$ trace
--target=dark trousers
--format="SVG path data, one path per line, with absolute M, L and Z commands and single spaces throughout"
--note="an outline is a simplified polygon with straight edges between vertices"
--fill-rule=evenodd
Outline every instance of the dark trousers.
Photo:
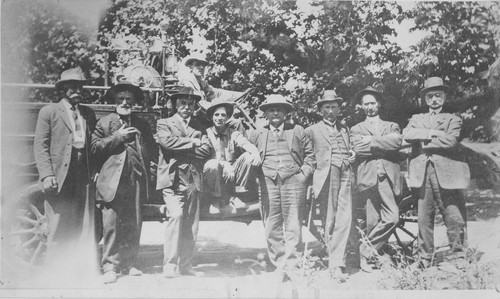
M 366 214 L 367 236 L 371 244 L 379 251 L 387 241 L 399 220 L 399 209 L 396 203 L 395 196 L 392 188 L 387 176 L 378 177 L 378 184 L 372 188 L 368 189 L 364 193 L 367 199 L 366 204 Z
M 164 270 L 172 270 L 180 272 L 191 270 L 191 261 L 195 251 L 195 242 L 197 237 L 199 222 L 199 198 L 200 192 L 198 187 L 202 182 L 195 183 L 195 180 L 200 180 L 199 174 L 194 170 L 185 169 L 188 171 L 178 171 L 178 175 L 172 187 L 163 189 L 163 196 L 166 206 L 167 215 L 169 218 L 166 224 L 164 244 L 164 259 L 163 266 Z M 195 166 L 189 166 L 191 169 Z
M 140 207 L 141 197 L 145 185 L 135 178 L 134 172 L 129 176 L 122 176 L 114 199 L 110 202 L 102 203 L 103 241 L 104 244 L 103 249 L 102 264 L 104 272 L 113 270 L 119 272 L 134 266 L 136 258 L 138 254 L 140 245 L 140 237 L 142 224 Z
M 343 166 L 341 168 L 331 165 L 330 171 L 323 187 L 317 197 L 320 203 L 322 220 L 324 224 L 325 240 L 329 257 L 329 268 L 338 267 L 345 267 L 346 259 L 346 248 L 352 221 L 352 206 L 351 183 L 351 171 L 349 167 Z
M 421 259 L 431 260 L 434 253 L 434 229 L 435 205 L 437 205 L 441 214 L 443 215 L 445 224 L 447 228 L 447 233 L 451 249 L 451 251 L 458 251 L 463 249 L 465 234 L 466 213 L 465 206 L 465 201 L 460 189 L 444 189 L 440 187 L 434 166 L 431 162 L 428 162 L 426 168 L 426 174 L 424 183 L 420 189 L 418 204 L 418 221 L 419 231 L 418 235 L 419 255 Z

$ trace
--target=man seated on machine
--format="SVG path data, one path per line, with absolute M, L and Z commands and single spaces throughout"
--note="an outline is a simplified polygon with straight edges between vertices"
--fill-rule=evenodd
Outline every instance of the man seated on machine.
M 203 171 L 205 193 L 210 195 L 212 199 L 210 210 L 212 214 L 226 211 L 231 197 L 236 194 L 242 194 L 248 192 L 248 185 L 255 176 L 256 168 L 261 165 L 261 161 L 259 152 L 255 146 L 249 142 L 247 138 L 240 132 L 228 126 L 227 121 L 232 116 L 234 109 L 232 102 L 225 102 L 221 100 L 214 100 L 211 105 L 207 110 L 207 116 L 213 124 L 206 132 L 213 149 L 210 159 L 205 163 Z M 239 201 L 235 197 L 234 200 Z

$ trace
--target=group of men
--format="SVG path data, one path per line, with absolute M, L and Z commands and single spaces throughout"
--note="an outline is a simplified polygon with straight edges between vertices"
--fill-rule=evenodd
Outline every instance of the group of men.
M 119 274 L 142 275 L 134 263 L 138 252 L 141 226 L 140 202 L 151 194 L 149 161 L 158 157 L 156 189 L 162 193 L 167 221 L 165 230 L 163 274 L 167 279 L 183 275 L 200 275 L 191 265 L 198 229 L 201 194 L 209 194 L 215 210 L 222 209 L 230 196 L 249 192 L 250 185 L 258 180 L 269 258 L 281 279 L 292 278 L 298 274 L 302 252 L 302 229 L 305 213 L 306 190 L 311 183 L 322 213 L 330 273 L 334 279 L 345 282 L 346 250 L 352 223 L 352 189 L 356 186 L 361 198 L 366 199 L 367 239 L 360 247 L 360 268 L 370 272 L 375 251 L 382 250 L 399 219 L 397 199 L 401 191 L 399 153 L 405 142 L 413 146 L 409 168 L 410 187 L 418 189 L 419 252 L 421 265 L 428 266 L 434 253 L 433 240 L 434 204 L 443 212 L 452 251 L 462 251 L 465 237 L 465 203 L 460 191 L 468 186 L 469 176 L 467 164 L 458 160 L 453 149 L 459 141 L 461 118 L 441 111 L 448 89 L 440 78 L 433 77 L 426 80 L 422 95 L 429 107 L 429 112 L 413 116 L 401 135 L 398 124 L 380 119 L 378 110 L 383 102 L 381 93 L 369 86 L 355 95 L 366 115 L 366 120 L 349 129 L 340 122 L 339 115 L 343 99 L 328 89 L 316 103 L 323 120 L 305 129 L 286 120 L 293 107 L 282 94 L 269 95 L 260 107 L 268 123 L 247 134 L 228 126 L 235 107 L 231 101 L 214 99 L 208 101 L 206 114 L 212 125 L 209 129 L 201 125 L 193 115 L 200 100 L 208 98 L 187 85 L 171 96 L 175 111 L 172 117 L 157 120 L 156 135 L 152 134 L 148 123 L 131 113 L 132 106 L 144 99 L 141 89 L 128 82 L 120 82 L 109 89 L 104 97 L 117 104 L 115 111 L 97 121 L 92 110 L 81 104 L 81 91 L 85 78 L 79 69 L 71 69 L 62 73 L 55 87 L 61 92 L 61 102 L 42 107 L 37 123 L 34 148 L 41 182 L 48 196 L 48 202 L 60 218 L 54 238 L 55 244 L 64 244 L 66 252 L 77 243 L 68 241 L 78 236 L 82 229 L 84 206 L 92 192 L 96 195 L 102 217 L 102 228 L 97 234 L 103 237 L 102 267 L 106 284 L 116 282 Z M 88 187 L 95 181 L 96 191 Z

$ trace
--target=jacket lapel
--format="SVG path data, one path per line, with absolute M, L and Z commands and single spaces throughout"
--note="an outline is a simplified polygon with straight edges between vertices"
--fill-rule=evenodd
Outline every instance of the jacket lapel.
M 294 127 L 285 123 L 283 130 L 284 136 L 287 142 L 288 147 L 291 152 L 292 149 L 293 142 L 294 136 L 294 131 L 295 133 Z
M 366 120 L 363 122 L 362 123 L 362 127 L 367 131 L 373 136 L 377 135 L 376 130 L 378 129 L 374 127 Z M 380 126 L 380 121 L 379 124 Z
M 64 100 L 61 100 L 58 104 L 58 112 L 63 121 L 72 133 L 73 131 L 73 127 L 72 129 L 71 123 L 69 119 L 68 114 L 64 105 L 62 101 Z
M 323 121 L 321 121 L 319 125 L 319 130 L 320 134 L 324 137 L 327 142 L 331 145 L 331 139 L 329 137 L 330 133 L 330 129 L 327 124 Z
M 389 122 L 388 122 L 381 120 L 380 119 L 379 124 L 380 135 L 383 136 L 385 135 L 387 131 L 389 126 Z

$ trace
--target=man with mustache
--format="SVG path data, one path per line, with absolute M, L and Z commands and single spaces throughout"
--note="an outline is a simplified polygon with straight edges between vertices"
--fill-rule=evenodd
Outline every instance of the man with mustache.
M 61 101 L 43 107 L 39 113 L 35 131 L 34 146 L 35 160 L 43 190 L 47 195 L 47 201 L 59 220 L 53 236 L 53 246 L 47 250 L 57 255 L 71 253 L 76 249 L 76 243 L 82 235 L 84 218 L 84 212 L 92 200 L 91 184 L 94 172 L 93 161 L 90 151 L 90 135 L 95 126 L 96 120 L 94 110 L 82 104 L 82 91 L 83 85 L 86 80 L 80 67 L 62 71 L 60 80 L 56 82 L 55 86 L 61 97 Z
M 132 113 L 132 107 L 137 103 L 142 103 L 144 96 L 142 90 L 128 82 L 122 81 L 110 88 L 103 97 L 106 101 L 116 103 L 115 112 L 101 118 L 98 122 L 92 136 L 92 151 L 95 155 L 100 169 L 96 184 L 97 190 L 97 200 L 102 212 L 103 234 L 103 249 L 102 264 L 105 283 L 113 283 L 117 281 L 117 276 L 120 272 L 134 276 L 139 276 L 143 273 L 135 267 L 135 260 L 138 254 L 141 229 L 141 204 L 149 195 L 149 162 L 152 157 L 155 142 L 148 122 Z
M 320 122 L 307 128 L 306 132 L 312 143 L 317 163 L 313 176 L 313 191 L 321 206 L 321 214 L 324 226 L 325 241 L 329 258 L 329 270 L 331 278 L 339 282 L 345 282 L 347 277 L 344 271 L 346 263 L 346 248 L 352 221 L 352 200 L 351 191 L 352 173 L 351 164 L 354 160 L 355 156 L 350 148 L 349 135 L 348 129 L 340 123 L 338 116 L 340 112 L 340 105 L 343 99 L 337 96 L 334 90 L 325 90 L 323 96 L 316 103 L 318 109 L 323 118 Z
M 399 196 L 401 188 L 399 158 L 398 152 L 401 147 L 402 139 L 399 126 L 395 123 L 380 119 L 379 112 L 382 95 L 374 88 L 369 86 L 356 94 L 355 98 L 359 101 L 367 119 L 351 128 L 351 142 L 357 157 L 357 187 L 362 197 L 366 199 L 366 214 L 367 236 L 368 240 L 375 250 L 381 251 L 386 243 L 393 229 L 399 220 L 399 211 L 395 196 Z M 374 252 L 368 244 L 362 243 L 360 247 L 360 268 L 366 272 L 373 272 L 369 262 L 374 256 Z
M 425 82 L 420 94 L 429 108 L 429 112 L 413 115 L 403 133 L 403 138 L 413 146 L 409 168 L 409 186 L 418 190 L 418 221 L 419 231 L 418 236 L 419 256 L 420 260 L 415 266 L 424 267 L 431 266 L 435 252 L 434 243 L 434 226 L 435 206 L 438 206 L 440 212 L 443 216 L 447 231 L 450 248 L 449 253 L 453 256 L 463 256 L 465 243 L 466 210 L 463 192 L 470 182 L 470 171 L 466 162 L 460 161 L 457 146 L 459 142 L 462 120 L 459 116 L 443 112 L 443 106 L 448 96 L 449 88 L 440 77 L 430 77 Z

